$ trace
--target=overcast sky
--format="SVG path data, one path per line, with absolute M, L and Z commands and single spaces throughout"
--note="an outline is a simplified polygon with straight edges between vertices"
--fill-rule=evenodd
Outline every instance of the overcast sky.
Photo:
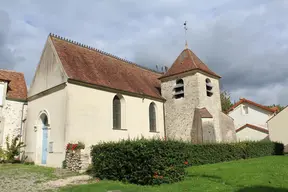
M 221 82 L 222 86 L 231 93 L 233 100 L 238 100 L 240 96 L 264 104 L 277 104 L 288 105 L 288 99 L 288 0 L 156 0 L 148 0 L 142 1 L 132 0 L 8 0 L 0 0 L 0 68 L 11 69 L 24 72 L 28 86 L 32 79 L 47 37 L 50 32 L 63 36 L 94 47 L 154 69 L 156 64 L 170 66 L 184 48 L 185 38 L 183 26 L 184 21 L 187 20 L 188 29 L 187 34 L 189 47 L 201 60 L 222 77 Z

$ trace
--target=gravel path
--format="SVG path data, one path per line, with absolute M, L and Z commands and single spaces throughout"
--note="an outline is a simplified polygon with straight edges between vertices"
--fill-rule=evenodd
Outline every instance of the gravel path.
M 87 175 L 80 175 L 78 176 L 74 176 L 63 179 L 56 180 L 54 181 L 50 181 L 46 183 L 43 183 L 41 186 L 47 189 L 56 189 L 60 187 L 63 187 L 69 185 L 84 184 L 91 180 L 93 178 Z
M 70 172 L 62 169 L 55 169 L 43 167 L 23 165 L 0 165 L 0 192 L 35 192 L 48 190 L 56 191 L 60 187 L 67 186 L 65 185 L 82 184 L 86 183 L 92 178 L 87 175 L 79 175 L 75 176 L 75 173 Z

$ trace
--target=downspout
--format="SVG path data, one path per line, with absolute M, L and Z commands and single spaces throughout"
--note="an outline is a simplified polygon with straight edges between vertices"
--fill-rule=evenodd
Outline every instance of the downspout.
M 23 128 L 23 123 L 24 119 L 23 121 L 24 111 L 24 106 L 27 105 L 27 101 L 23 102 L 21 114 L 21 118 L 20 129 L 20 143 L 22 140 L 23 132 L 22 134 Z
M 163 102 L 163 114 L 164 128 L 164 136 L 166 139 L 167 140 L 166 126 L 166 120 L 165 116 L 166 118 L 165 107 L 165 102 Z
M 21 116 L 20 131 L 20 142 L 22 142 L 23 132 L 23 123 L 24 119 L 23 121 L 24 111 L 24 107 L 27 103 L 27 101 L 24 101 L 22 107 Z M 22 153 L 22 156 L 20 152 L 20 159 L 22 159 L 23 155 Z M 25 142 L 26 140 L 26 133 L 25 135 Z M 25 155 L 25 149 L 23 150 L 24 152 Z

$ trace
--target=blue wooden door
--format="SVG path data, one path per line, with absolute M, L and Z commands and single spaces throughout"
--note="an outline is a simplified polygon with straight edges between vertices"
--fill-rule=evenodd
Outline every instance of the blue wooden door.
M 43 131 L 42 138 L 42 164 L 46 164 L 47 159 L 47 155 L 48 141 L 48 130 L 46 126 L 43 126 L 43 130 L 42 133 Z

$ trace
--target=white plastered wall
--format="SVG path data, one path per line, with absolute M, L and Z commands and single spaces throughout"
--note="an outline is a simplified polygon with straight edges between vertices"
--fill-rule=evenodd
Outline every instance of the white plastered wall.
M 41 164 L 42 150 L 42 124 L 40 118 L 41 113 L 46 113 L 48 117 L 49 128 L 48 133 L 48 144 L 53 141 L 53 149 L 52 153 L 48 153 L 47 158 L 47 166 L 56 167 L 61 167 L 65 156 L 65 135 L 66 109 L 66 89 L 62 89 L 57 91 L 36 99 L 28 102 L 28 108 L 27 123 L 25 127 L 26 132 L 25 137 L 26 149 L 26 155 L 28 155 L 29 159 L 33 161 L 37 164 Z
M 76 142 L 80 141 L 85 143 L 86 147 L 85 152 L 90 153 L 90 146 L 103 141 L 118 141 L 122 139 L 146 137 L 144 138 L 164 137 L 163 103 L 158 101 L 130 96 L 126 95 L 122 95 L 125 101 L 122 113 L 123 116 L 122 121 L 123 123 L 122 130 L 113 130 L 113 107 L 112 102 L 116 93 L 109 92 L 73 84 L 68 84 L 68 98 L 67 121 L 67 132 L 66 134 L 67 142 Z M 157 132 L 150 132 L 149 127 L 149 106 L 151 102 L 154 102 L 156 106 L 157 124 Z

